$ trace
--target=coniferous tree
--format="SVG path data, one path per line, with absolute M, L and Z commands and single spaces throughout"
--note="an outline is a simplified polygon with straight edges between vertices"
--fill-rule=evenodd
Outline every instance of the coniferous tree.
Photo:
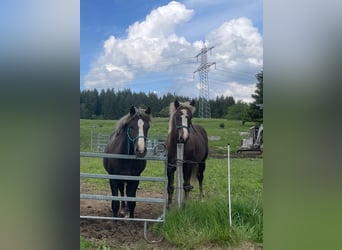
M 251 96 L 254 100 L 251 104 L 248 111 L 248 116 L 249 120 L 253 121 L 262 122 L 263 120 L 263 71 L 262 71 L 257 74 L 256 73 L 257 84 L 256 82 L 256 87 L 257 87 L 255 91 Z
M 176 99 L 180 101 L 188 101 L 191 99 L 195 99 L 195 104 L 198 111 L 199 99 L 197 98 L 191 98 L 169 93 L 160 97 L 156 94 L 152 92 L 147 93 L 141 92 L 137 93 L 133 92 L 129 89 L 125 89 L 120 91 L 114 91 L 114 89 L 101 90 L 100 94 L 96 89 L 92 90 L 84 90 L 80 91 L 80 119 L 118 119 L 127 113 L 127 111 L 131 105 L 143 108 L 151 107 L 152 110 L 155 117 L 161 116 L 162 117 L 168 117 L 168 112 L 169 104 Z M 232 96 L 225 96 L 221 95 L 215 99 L 210 100 L 211 112 L 211 118 L 221 118 L 225 117 L 229 114 L 231 118 L 232 113 L 239 109 L 239 107 L 233 108 L 233 111 L 229 112 L 230 108 L 237 104 Z M 262 93 L 262 84 L 253 96 L 253 98 L 257 98 L 262 97 L 258 92 L 261 87 L 261 95 Z M 262 79 L 262 75 L 258 74 L 258 80 Z M 262 102 L 258 99 L 257 103 Z M 195 117 L 199 114 L 195 113 Z

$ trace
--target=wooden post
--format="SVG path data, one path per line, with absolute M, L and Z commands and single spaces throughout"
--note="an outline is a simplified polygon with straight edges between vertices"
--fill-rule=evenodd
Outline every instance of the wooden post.
M 182 143 L 177 143 L 177 164 L 176 175 L 177 173 L 176 187 L 177 193 L 176 191 L 177 203 L 179 209 L 183 204 L 183 198 L 184 194 L 183 187 L 183 162 L 184 144 Z

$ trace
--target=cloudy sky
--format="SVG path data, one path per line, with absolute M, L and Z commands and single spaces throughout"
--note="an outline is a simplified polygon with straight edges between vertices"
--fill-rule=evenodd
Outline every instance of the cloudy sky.
M 233 96 L 235 100 L 252 101 L 251 96 L 255 89 L 255 75 L 263 69 L 263 53 L 262 0 L 195 0 L 173 1 L 151 0 L 146 1 L 136 0 L 81 0 L 81 8 L 80 89 L 102 89 L 113 88 L 117 90 L 125 88 L 129 88 L 137 92 L 154 92 L 161 95 L 169 92 L 190 97 L 199 97 L 199 74 L 192 74 L 200 65 L 195 56 L 199 53 L 204 41 L 208 47 L 214 46 L 212 53 L 208 53 L 208 62 L 216 62 L 216 68 L 212 66 L 209 72 L 209 80 L 210 98 L 214 98 L 218 95 Z

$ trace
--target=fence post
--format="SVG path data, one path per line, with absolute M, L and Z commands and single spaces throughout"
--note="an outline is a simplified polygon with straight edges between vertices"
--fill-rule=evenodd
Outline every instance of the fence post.
M 232 225 L 231 208 L 231 200 L 230 183 L 230 144 L 228 144 L 227 148 L 227 152 L 228 168 L 228 204 L 229 212 L 228 210 L 229 214 L 229 223 L 231 227 Z
M 176 187 L 177 193 L 176 192 L 177 199 L 177 203 L 179 209 L 182 206 L 183 202 L 183 194 L 184 196 L 183 189 L 183 160 L 184 144 L 182 143 L 177 143 L 177 172 L 176 170 L 177 178 L 177 183 Z

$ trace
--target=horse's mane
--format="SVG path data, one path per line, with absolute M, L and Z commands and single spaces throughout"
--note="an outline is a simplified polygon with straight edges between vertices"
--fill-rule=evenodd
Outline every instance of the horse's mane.
M 169 128 L 168 133 L 172 132 L 171 131 L 172 125 L 175 123 L 173 122 L 174 116 L 175 112 L 176 114 L 177 108 L 175 106 L 174 102 L 171 102 L 169 106 L 169 113 L 170 117 L 169 122 Z M 194 113 L 196 109 L 194 105 L 193 107 L 188 100 L 187 102 L 179 102 L 179 104 L 180 104 L 178 108 L 184 107 L 189 109 L 192 113 L 192 114 Z
M 125 125 L 127 124 L 137 116 L 139 116 L 145 121 L 150 122 L 151 120 L 151 114 L 148 114 L 144 112 L 147 110 L 139 108 L 135 108 L 136 113 L 132 116 L 131 117 L 130 113 L 129 113 L 124 116 L 118 121 L 116 131 L 118 132 L 124 129 Z

